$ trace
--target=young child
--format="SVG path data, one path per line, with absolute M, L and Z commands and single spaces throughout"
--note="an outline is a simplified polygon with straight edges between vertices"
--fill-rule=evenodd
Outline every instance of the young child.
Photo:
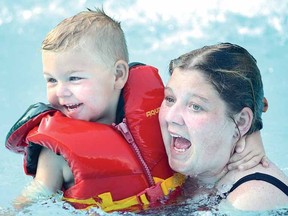
M 13 151 L 25 153 L 24 168 L 26 173 L 34 177 L 32 182 L 15 201 L 15 208 L 21 208 L 37 200 L 42 197 L 46 198 L 61 190 L 63 191 L 63 198 L 78 208 L 85 208 L 93 206 L 101 207 L 105 211 L 128 209 L 136 205 L 141 206 L 151 204 L 163 198 L 182 184 L 184 180 L 183 176 L 172 172 L 167 162 L 167 158 L 162 141 L 158 120 L 159 107 L 163 99 L 163 84 L 155 68 L 143 65 L 138 65 L 131 67 L 129 75 L 128 53 L 124 34 L 119 23 L 105 14 L 101 9 L 84 11 L 62 21 L 47 35 L 42 44 L 42 56 L 44 76 L 47 82 L 47 95 L 50 105 L 36 104 L 30 107 L 27 111 L 12 128 L 7 137 L 6 146 Z M 244 161 L 248 167 L 258 164 L 264 155 L 263 146 L 253 146 L 253 140 L 260 137 L 254 134 L 250 136 L 248 144 L 243 153 L 235 156 L 236 160 Z M 242 150 L 244 146 L 239 142 Z

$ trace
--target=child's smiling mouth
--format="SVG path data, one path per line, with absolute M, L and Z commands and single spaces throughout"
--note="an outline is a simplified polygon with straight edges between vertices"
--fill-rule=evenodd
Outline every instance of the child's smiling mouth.
M 83 104 L 81 103 L 77 103 L 79 104 L 70 104 L 64 105 L 65 109 L 69 112 L 73 112 L 74 111 Z

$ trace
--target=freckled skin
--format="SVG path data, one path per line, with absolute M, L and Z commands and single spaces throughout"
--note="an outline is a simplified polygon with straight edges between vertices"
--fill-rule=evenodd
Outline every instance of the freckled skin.
M 218 94 L 199 72 L 195 71 L 184 72 L 176 69 L 173 73 L 165 91 L 165 97 L 172 98 L 172 103 L 164 99 L 160 111 L 160 122 L 164 141 L 170 164 L 173 169 L 187 175 L 197 175 L 199 178 L 204 177 L 213 177 L 218 178 L 217 175 L 220 174 L 229 160 L 231 152 L 234 150 L 234 145 L 236 141 L 233 136 L 235 125 L 225 114 L 226 108 L 225 104 L 220 98 Z M 171 132 L 181 136 L 187 139 L 192 143 L 191 147 L 184 152 L 180 153 L 174 150 L 172 140 L 170 134 Z

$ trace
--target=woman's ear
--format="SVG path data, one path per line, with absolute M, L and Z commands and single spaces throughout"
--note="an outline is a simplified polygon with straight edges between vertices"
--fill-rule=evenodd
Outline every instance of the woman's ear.
M 238 134 L 240 131 L 240 137 L 243 137 L 249 130 L 251 126 L 253 118 L 253 113 L 251 109 L 247 107 L 245 107 L 236 115 L 235 120 L 236 123 L 238 127 L 237 132 Z
M 262 112 L 266 112 L 268 109 L 268 99 L 267 101 L 266 97 L 264 97 L 263 100 L 262 99 L 264 106 L 263 104 L 263 108 Z
M 129 72 L 129 67 L 127 63 L 123 60 L 118 60 L 115 64 L 115 86 L 114 84 L 115 89 L 122 89 L 126 83 L 128 78 Z

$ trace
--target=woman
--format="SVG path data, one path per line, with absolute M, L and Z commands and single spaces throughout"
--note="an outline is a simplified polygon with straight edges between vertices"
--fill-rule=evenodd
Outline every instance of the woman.
M 288 205 L 288 179 L 273 163 L 267 169 L 260 165 L 244 171 L 239 169 L 228 171 L 227 166 L 229 159 L 234 151 L 236 143 L 241 137 L 262 129 L 262 115 L 264 95 L 260 72 L 256 64 L 256 60 L 242 47 L 228 43 L 224 43 L 216 45 L 203 47 L 183 55 L 170 62 L 170 71 L 171 77 L 165 89 L 165 97 L 161 107 L 159 116 L 162 134 L 170 166 L 176 171 L 196 179 L 200 187 L 209 188 L 214 187 L 225 196 L 234 207 L 245 210 L 263 210 Z

